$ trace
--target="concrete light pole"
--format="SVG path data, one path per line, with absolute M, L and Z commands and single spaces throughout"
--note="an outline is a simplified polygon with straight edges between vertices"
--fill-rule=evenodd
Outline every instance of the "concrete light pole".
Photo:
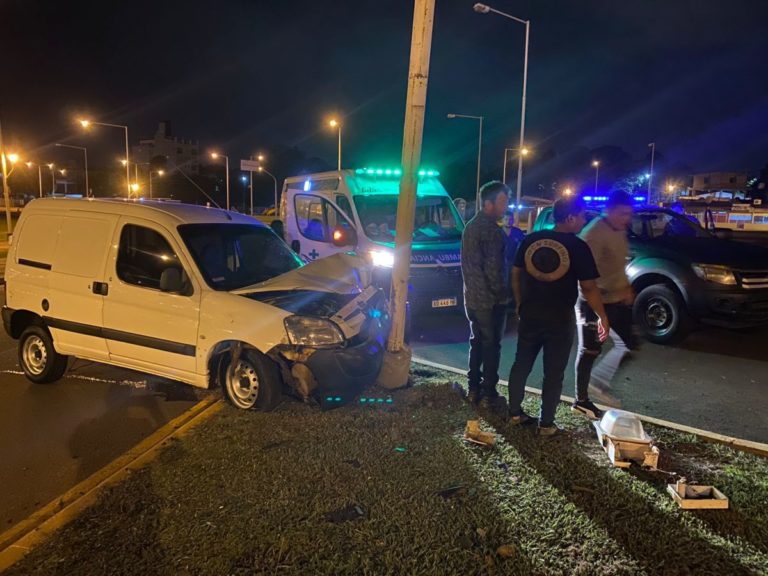
M 527 81 L 530 27 L 530 21 L 521 19 L 504 12 L 502 12 L 484 4 L 478 3 L 474 5 L 474 11 L 481 14 L 494 13 L 525 25 L 525 40 L 524 63 L 521 112 L 519 149 L 523 151 L 524 147 L 526 108 Z M 521 153 L 518 158 L 518 171 L 516 193 L 516 203 L 519 207 L 521 201 L 522 172 L 523 166 L 523 156 Z M 515 218 L 517 222 L 519 211 L 515 211 Z
M 401 386 L 407 383 L 410 353 L 404 346 L 407 295 L 416 201 L 417 171 L 420 164 L 429 71 L 435 0 L 415 0 L 408 80 L 402 154 L 403 175 L 401 180 L 397 212 L 394 262 L 392 275 L 393 319 L 387 345 L 388 352 L 393 361 L 388 363 L 383 378 L 391 381 L 394 386 Z

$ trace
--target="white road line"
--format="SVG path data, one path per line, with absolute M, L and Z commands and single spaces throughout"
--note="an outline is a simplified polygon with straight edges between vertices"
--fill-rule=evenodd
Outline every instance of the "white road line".
M 92 382 L 111 384 L 116 384 L 122 386 L 128 386 L 137 389 L 146 389 L 148 384 L 147 380 L 138 380 L 134 381 L 130 380 L 118 380 L 99 378 L 75 374 L 66 374 L 63 379 L 74 379 Z M 15 370 L 0 370 L 0 374 L 24 375 L 23 371 Z
M 634 413 L 643 421 L 685 433 L 696 435 L 706 440 L 727 445 L 764 456 L 768 456 L 768 444 L 733 437 L 664 420 L 638 413 Z M 466 377 L 466 371 L 450 366 L 430 361 L 414 355 L 412 362 L 452 373 Z M 526 392 L 541 396 L 541 390 L 535 388 L 525 387 Z M 574 397 L 562 395 L 561 400 L 568 403 L 573 403 Z M 499 384 L 508 388 L 508 381 L 500 380 Z M 610 407 L 598 404 L 601 409 L 610 409 Z

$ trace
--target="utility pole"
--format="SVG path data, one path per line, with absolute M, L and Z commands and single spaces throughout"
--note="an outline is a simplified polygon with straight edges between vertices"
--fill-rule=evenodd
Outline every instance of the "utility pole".
M 427 92 L 435 4 L 435 0 L 415 0 L 409 70 L 402 154 L 403 175 L 400 184 L 396 224 L 395 253 L 392 280 L 393 320 L 386 348 L 390 354 L 399 356 L 391 365 L 399 367 L 384 376 L 391 376 L 393 387 L 406 385 L 410 360 L 410 350 L 404 347 L 407 296 L 416 201 L 417 171 L 420 164 Z
M 3 191 L 5 209 L 7 224 L 7 237 L 10 238 L 13 227 L 11 214 L 10 195 L 10 190 L 8 184 L 8 176 L 6 152 L 3 140 L 1 111 L 0 114 L 0 161 L 2 165 Z
M 653 172 L 655 151 L 655 142 L 647 144 L 651 149 L 650 169 L 648 179 L 648 196 L 647 201 L 650 205 L 653 201 L 651 197 L 652 191 L 651 185 L 653 176 Z

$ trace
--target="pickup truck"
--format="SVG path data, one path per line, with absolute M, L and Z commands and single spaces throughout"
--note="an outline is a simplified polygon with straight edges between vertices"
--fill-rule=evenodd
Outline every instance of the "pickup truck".
M 636 208 L 629 234 L 630 256 L 625 269 L 637 295 L 634 305 L 635 320 L 647 340 L 662 344 L 671 344 L 683 340 L 697 323 L 709 324 L 735 328 L 768 324 L 768 248 L 727 239 L 717 230 L 708 230 L 689 218 L 671 210 L 655 207 Z M 534 231 L 554 227 L 552 208 L 545 208 L 534 223 Z M 600 215 L 597 210 L 588 209 L 588 220 Z

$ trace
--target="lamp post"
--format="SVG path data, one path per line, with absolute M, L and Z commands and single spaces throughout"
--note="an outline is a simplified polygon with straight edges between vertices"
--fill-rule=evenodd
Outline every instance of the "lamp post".
M 164 170 L 160 169 L 156 170 L 152 170 L 150 165 L 149 172 L 149 198 L 152 199 L 153 197 L 152 176 L 153 172 L 159 176 L 163 176 L 165 172 Z
M 124 130 L 125 140 L 125 152 L 126 182 L 127 197 L 130 198 L 132 189 L 131 188 L 130 178 L 129 153 L 129 148 L 128 125 L 122 125 L 98 122 L 83 119 L 79 121 L 83 128 L 87 129 L 92 125 L 97 125 L 109 127 L 120 128 Z
M 527 78 L 530 28 L 530 21 L 521 19 L 504 12 L 499 11 L 484 4 L 476 3 L 474 6 L 474 11 L 481 14 L 494 13 L 525 25 L 525 44 L 522 95 L 519 148 L 524 149 L 526 106 Z M 523 159 L 521 154 L 518 159 L 518 171 L 516 195 L 517 204 L 521 204 L 521 194 Z M 519 212 L 515 212 L 517 221 Z
M 230 194 L 229 171 L 229 156 L 225 155 L 216 152 L 212 152 L 210 156 L 214 159 L 223 158 L 225 159 L 225 167 L 226 189 L 226 210 L 229 211 L 230 209 Z
M 340 122 L 334 118 L 329 121 L 329 126 L 333 128 L 338 128 L 338 143 L 337 166 L 337 170 L 341 172 L 341 149 L 342 151 L 341 140 L 342 126 Z
M 85 196 L 90 197 L 89 179 L 88 172 L 88 165 L 87 148 L 85 147 L 76 146 L 65 144 L 60 143 L 56 143 L 55 146 L 67 148 L 76 149 L 83 151 L 84 155 L 85 184 Z
M 47 166 L 50 169 L 52 182 L 52 189 L 51 193 L 53 197 L 54 196 L 56 191 L 55 174 L 55 164 L 53 163 L 48 163 Z
M 478 120 L 479 122 L 478 145 L 477 167 L 476 182 L 476 214 L 481 210 L 480 193 L 481 158 L 482 146 L 482 134 L 484 117 L 480 116 L 466 115 L 450 113 L 451 114 L 447 114 L 447 118 L 450 119 L 460 118 Z
M 37 167 L 38 174 L 39 192 L 39 197 L 41 198 L 43 197 L 42 182 L 42 175 L 41 166 L 40 164 L 36 164 L 32 162 L 26 162 L 26 166 L 30 169 L 33 165 Z
M 597 160 L 593 160 L 592 165 L 595 169 L 595 180 L 594 193 L 596 196 L 598 189 L 598 184 L 599 170 L 600 162 Z
M 277 180 L 275 176 L 268 171 L 261 165 L 258 169 L 261 174 L 261 172 L 265 173 L 270 176 L 273 180 L 274 184 L 274 193 L 275 217 L 278 213 L 278 199 Z
M 655 141 L 648 144 L 651 149 L 650 170 L 648 176 L 648 196 L 647 200 L 649 204 L 652 203 L 651 192 L 651 186 L 653 174 L 654 159 L 655 153 Z
M 504 156 L 503 175 L 502 182 L 506 185 L 507 163 L 508 165 L 507 154 L 508 151 L 512 151 L 519 150 L 516 148 L 504 148 Z M 523 156 L 527 156 L 531 151 L 527 148 L 522 148 L 519 153 Z
M 0 167 L 2 172 L 3 188 L 3 192 L 7 225 L 7 238 L 10 239 L 13 228 L 13 224 L 11 215 L 10 196 L 10 189 L 8 185 L 8 177 L 10 173 L 8 170 L 8 162 L 14 163 L 18 158 L 18 156 L 14 154 L 7 154 L 3 143 L 2 122 L 0 118 Z

